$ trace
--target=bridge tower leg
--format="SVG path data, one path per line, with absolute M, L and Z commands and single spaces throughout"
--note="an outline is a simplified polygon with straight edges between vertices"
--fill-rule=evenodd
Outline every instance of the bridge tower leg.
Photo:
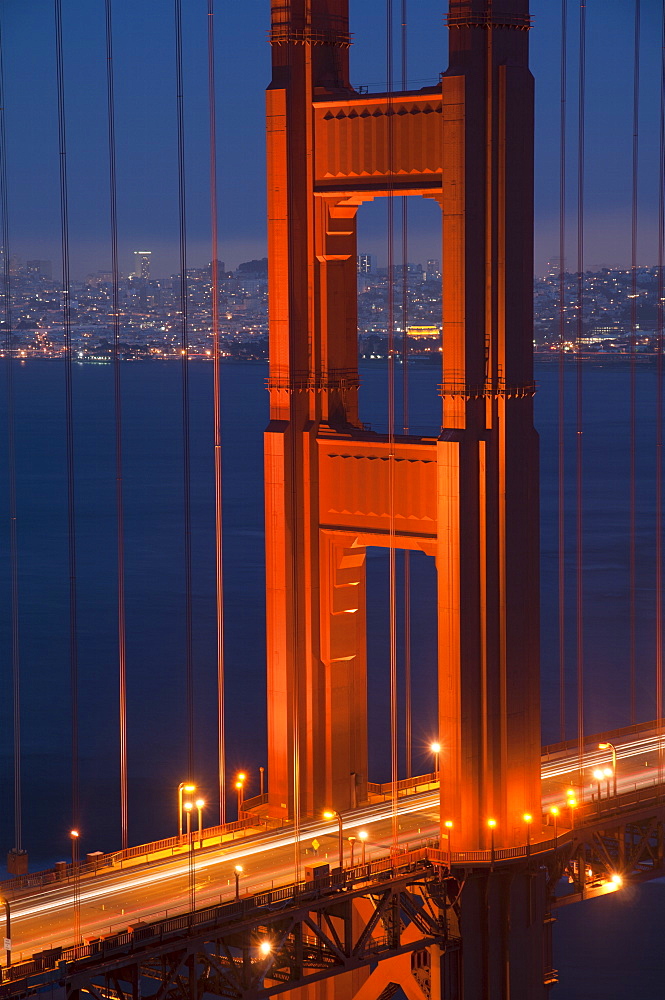
M 269 795 L 271 812 L 312 817 L 326 807 L 346 811 L 365 798 L 367 776 L 364 557 L 367 544 L 421 549 L 435 557 L 438 576 L 439 655 L 438 662 L 442 818 L 453 820 L 458 849 L 489 847 L 488 818 L 496 820 L 494 839 L 497 849 L 524 842 L 524 813 L 539 816 L 539 659 L 538 446 L 533 420 L 532 297 L 532 196 L 533 102 L 528 60 L 528 0 L 503 0 L 499 13 L 489 0 L 449 0 L 450 66 L 439 87 L 409 94 L 363 95 L 351 90 L 348 73 L 348 0 L 272 0 L 273 79 L 267 95 L 270 318 L 270 420 L 265 439 L 269 728 Z M 433 197 L 442 208 L 443 316 L 442 430 L 438 441 L 410 436 L 391 442 L 358 424 L 355 215 L 362 202 L 393 193 Z

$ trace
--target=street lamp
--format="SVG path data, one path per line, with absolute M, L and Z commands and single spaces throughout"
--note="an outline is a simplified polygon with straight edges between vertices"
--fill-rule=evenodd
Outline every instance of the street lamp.
M 361 863 L 364 866 L 366 862 L 366 843 L 368 836 L 368 832 L 363 830 L 358 832 L 358 838 L 361 842 L 362 846 Z
M 526 826 L 526 848 L 527 858 L 531 853 L 531 824 L 533 819 L 532 814 L 526 813 L 523 815 L 523 819 Z
M 574 827 L 574 810 L 577 805 L 577 801 L 575 797 L 569 794 L 568 797 L 567 802 L 570 812 L 570 821 L 571 829 L 575 828 Z
M 196 790 L 196 786 L 190 782 L 181 782 L 178 786 L 178 828 L 179 838 L 182 839 L 183 831 L 182 817 L 183 809 L 183 792 L 187 792 L 189 794 Z
M 265 769 L 264 765 L 259 767 L 260 779 L 260 795 L 263 796 L 264 792 L 264 787 Z
M 598 743 L 598 749 L 603 750 L 611 750 L 612 755 L 613 781 L 613 793 L 615 797 L 617 794 L 617 759 L 616 746 L 609 742 Z
M 607 784 L 607 797 L 609 798 L 610 793 L 609 784 L 609 779 L 613 776 L 614 772 L 612 768 L 606 766 L 603 770 L 603 776 L 605 777 Z M 616 789 L 613 794 L 616 795 Z
M 6 964 L 8 968 L 11 966 L 11 919 L 10 904 L 4 897 L 0 897 L 0 903 L 5 907 L 5 937 L 6 959 Z
M 200 798 L 195 801 L 198 815 L 198 832 L 199 848 L 203 847 L 202 846 L 202 811 L 205 805 L 205 801 Z
M 80 937 L 80 896 L 79 875 L 78 871 L 79 863 L 79 831 L 73 828 L 70 832 L 72 859 L 73 893 L 74 917 L 74 930 L 75 948 L 78 948 Z
M 241 772 L 237 774 L 236 778 L 235 787 L 237 791 L 237 804 L 238 820 L 242 819 L 243 805 L 243 799 L 244 785 L 246 778 L 246 774 Z
M 339 852 L 339 866 L 342 870 L 344 866 L 343 841 L 343 828 L 341 815 L 336 811 L 325 811 L 323 815 L 325 819 L 330 819 L 337 818 L 338 826 Z
M 183 807 L 185 811 L 186 817 L 186 835 L 188 850 L 191 850 L 191 814 L 193 807 L 193 803 L 189 801 L 183 803 Z
M 491 844 L 491 855 L 490 859 L 491 863 L 491 871 L 495 870 L 494 869 L 495 855 L 495 837 L 494 833 L 497 823 L 495 819 L 491 818 L 487 820 L 487 824 L 490 830 Z
M 436 780 L 439 780 L 439 767 L 441 747 L 440 743 L 437 741 L 430 743 L 430 751 L 434 754 L 435 766 L 435 770 Z
M 550 808 L 550 813 L 554 820 L 554 838 L 555 850 L 557 846 L 558 832 L 558 823 L 559 809 L 555 805 Z
M 453 823 L 451 820 L 446 820 L 444 823 L 445 828 L 447 829 L 448 843 L 448 867 L 450 871 L 452 864 L 452 856 L 451 839 L 452 835 Z
M 259 952 L 262 957 L 266 957 L 272 953 L 272 945 L 270 941 L 264 939 L 259 945 Z
M 348 840 L 350 844 L 350 865 L 353 869 L 354 865 L 354 855 L 355 843 L 357 838 L 353 835 L 348 837 Z
M 236 865 L 234 870 L 235 880 L 235 894 L 236 902 L 240 897 L 240 891 L 239 887 L 240 881 L 240 876 L 243 871 L 243 865 Z
M 602 768 L 598 768 L 593 771 L 593 776 L 597 783 L 598 800 L 600 803 L 601 795 L 601 783 L 604 777 L 604 773 Z

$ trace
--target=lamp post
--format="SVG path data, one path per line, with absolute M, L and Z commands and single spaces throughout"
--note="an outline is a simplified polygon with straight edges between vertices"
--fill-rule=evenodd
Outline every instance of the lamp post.
M 186 839 L 188 847 L 188 850 L 191 850 L 191 814 L 193 807 L 193 803 L 189 801 L 183 803 L 183 807 L 186 815 Z
M 195 871 L 194 867 L 195 863 L 194 853 L 192 839 L 191 820 L 191 816 L 194 805 L 191 801 L 186 801 L 183 805 L 186 816 L 186 833 L 188 857 L 189 879 L 190 909 L 192 912 L 195 908 Z
M 490 852 L 490 862 L 491 860 L 490 870 L 494 871 L 495 855 L 495 838 L 494 833 L 497 823 L 495 819 L 491 818 L 486 822 L 490 830 L 491 843 Z
M 526 827 L 526 851 L 527 857 L 530 857 L 531 851 L 531 825 L 533 818 L 531 814 L 526 813 L 522 816 Z
M 616 747 L 610 742 L 598 743 L 598 749 L 604 750 L 611 749 L 612 757 L 613 781 L 613 795 L 617 796 L 617 758 Z
M 260 795 L 263 796 L 264 792 L 264 787 L 265 767 L 261 766 L 259 767 L 260 781 Z
M 448 867 L 450 871 L 452 864 L 452 854 L 451 839 L 452 835 L 453 823 L 451 820 L 447 820 L 443 823 L 447 831 L 448 843 Z
M 196 786 L 190 782 L 181 782 L 178 786 L 178 831 L 179 839 L 182 839 L 183 831 L 182 817 L 183 811 L 183 792 L 187 792 L 189 794 L 196 790 Z
M 4 904 L 5 914 L 5 935 L 6 963 L 8 969 L 11 965 L 11 919 L 10 904 L 4 897 L 0 897 L 0 903 Z
M 349 836 L 348 840 L 350 844 L 350 865 L 353 869 L 354 865 L 354 855 L 355 843 L 357 838 L 354 836 Z
M 234 869 L 235 881 L 235 898 L 237 902 L 240 898 L 240 876 L 243 871 L 243 865 L 236 865 Z
M 603 770 L 603 775 L 606 780 L 606 792 L 608 799 L 610 795 L 609 779 L 615 774 L 613 769 L 609 767 L 605 767 Z M 616 797 L 616 789 L 614 789 L 614 794 Z
M 571 829 L 574 829 L 574 810 L 577 804 L 576 798 L 569 795 L 567 801 L 568 806 L 570 811 L 570 821 Z
M 338 811 L 325 811 L 323 815 L 325 819 L 330 819 L 337 818 L 338 826 L 339 852 L 339 865 L 340 869 L 343 869 L 344 865 L 343 831 L 342 818 Z
M 593 776 L 597 783 L 597 790 L 599 804 L 601 797 L 601 783 L 603 779 L 604 775 L 603 769 L 598 768 L 593 771 Z
M 242 819 L 244 791 L 244 785 L 246 778 L 246 774 L 241 772 L 237 774 L 236 778 L 235 787 L 237 791 L 237 816 L 238 820 Z
M 199 850 L 202 846 L 202 811 L 205 805 L 205 801 L 200 798 L 195 801 L 198 815 L 198 832 Z
M 363 830 L 358 832 L 358 838 L 361 842 L 362 846 L 361 860 L 361 864 L 365 866 L 366 860 L 366 843 L 368 836 L 368 832 Z
M 550 814 L 552 815 L 554 822 L 554 844 L 556 849 L 557 845 L 558 833 L 558 823 L 559 809 L 555 806 L 550 807 Z
M 438 741 L 435 741 L 430 744 L 430 749 L 434 756 L 435 766 L 435 770 L 436 780 L 439 781 L 439 772 L 440 758 L 441 746 Z
M 70 832 L 72 862 L 73 892 L 74 924 L 74 937 L 75 947 L 77 950 L 80 942 L 80 906 L 79 875 L 78 871 L 79 863 L 79 831 L 73 828 Z

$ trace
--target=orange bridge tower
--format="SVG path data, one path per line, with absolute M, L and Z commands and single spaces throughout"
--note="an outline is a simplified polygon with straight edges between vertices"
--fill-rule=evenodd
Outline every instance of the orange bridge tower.
M 442 817 L 454 820 L 459 850 L 488 846 L 487 818 L 496 819 L 496 846 L 509 846 L 524 839 L 523 813 L 540 814 L 538 446 L 533 424 L 532 261 L 533 88 L 528 66 L 528 0 L 502 0 L 499 14 L 492 0 L 450 0 L 450 66 L 437 87 L 390 94 L 358 94 L 349 84 L 348 0 L 272 0 L 273 77 L 267 97 L 270 329 L 270 420 L 265 439 L 267 570 L 269 797 L 271 812 L 314 817 L 325 807 L 348 811 L 367 797 L 367 697 L 364 551 L 368 545 L 421 550 L 435 558 L 438 578 L 438 682 Z M 358 421 L 356 215 L 363 202 L 391 195 L 427 197 L 439 202 L 442 218 L 443 324 L 442 414 L 440 437 L 388 436 L 367 432 Z

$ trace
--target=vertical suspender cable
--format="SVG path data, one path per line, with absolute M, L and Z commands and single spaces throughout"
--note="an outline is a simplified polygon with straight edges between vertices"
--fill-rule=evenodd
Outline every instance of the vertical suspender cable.
M 114 70 L 113 57 L 112 0 L 105 0 L 105 19 L 109 169 L 110 225 L 112 278 L 114 409 L 116 494 L 117 566 L 117 613 L 118 647 L 120 795 L 122 848 L 128 847 L 128 781 L 127 758 L 127 706 L 125 596 L 124 531 L 121 372 L 119 349 L 120 343 L 120 321 L 118 243 Z
M 179 242 L 181 337 L 183 468 L 183 512 L 184 540 L 185 602 L 187 757 L 187 771 L 189 779 L 193 778 L 194 760 L 194 695 L 193 672 L 191 516 L 191 491 L 189 405 L 188 336 L 188 307 L 185 158 L 182 33 L 182 0 L 175 0 L 175 54 L 176 88 L 177 144 Z
M 406 548 L 403 553 L 403 598 L 404 632 L 405 759 L 406 777 L 412 777 L 412 690 L 411 667 L 411 596 L 410 551 Z M 402 387 L 403 433 L 407 435 L 409 428 L 409 393 L 408 342 L 408 197 L 402 197 L 402 358 Z M 407 90 L 407 12 L 408 0 L 401 0 L 401 91 Z
M 560 102 L 560 157 L 559 196 L 559 347 L 558 370 L 558 615 L 559 637 L 559 737 L 562 742 L 566 740 L 566 686 L 565 667 L 566 663 L 565 554 L 565 371 L 566 312 L 565 247 L 566 227 L 566 162 L 567 88 L 567 0 L 561 0 Z
M 298 574 L 301 545 L 300 536 L 296 526 L 294 530 L 290 556 L 290 584 L 293 597 L 292 632 L 292 685 L 290 711 L 292 734 L 294 848 L 294 880 L 299 882 L 301 869 L 301 810 L 302 804 L 300 770 L 300 676 L 299 651 L 300 624 L 302 615 L 299 599 L 299 585 Z M 298 494 L 298 480 L 296 464 L 296 454 L 300 445 L 298 395 L 294 392 L 295 376 L 294 364 L 298 356 L 296 345 L 297 334 L 292 314 L 293 304 L 296 298 L 294 267 L 290 260 L 289 266 L 289 372 L 291 381 L 289 393 L 289 475 L 292 498 L 296 498 Z M 288 218 L 290 243 L 296 223 L 293 208 L 294 177 L 289 171 L 289 207 Z M 295 34 L 292 18 L 293 12 L 289 9 L 288 69 L 292 72 L 293 60 L 293 38 Z M 293 93 L 291 88 L 289 95 L 291 99 L 287 107 L 287 113 L 291 118 L 288 128 L 293 126 Z M 309 1 L 306 5 L 306 23 L 311 25 L 311 11 Z M 311 60 L 311 49 L 305 48 Z M 310 92 L 306 97 L 309 105 Z
M 634 19 L 633 113 L 632 132 L 631 263 L 631 306 L 630 310 L 631 324 L 630 349 L 630 460 L 629 483 L 630 498 L 629 505 L 629 601 L 630 647 L 629 657 L 630 671 L 630 721 L 633 725 L 636 720 L 636 445 L 637 420 L 636 405 L 636 359 L 637 315 L 637 262 L 638 204 L 639 132 L 640 36 L 640 0 L 635 0 Z
M 215 70 L 214 0 L 208 0 L 208 88 L 210 167 L 211 262 L 211 310 L 213 353 L 213 420 L 214 444 L 216 597 L 217 653 L 218 729 L 218 763 L 219 813 L 220 825 L 226 821 L 225 732 L 224 697 L 225 687 L 224 634 L 223 577 L 221 416 L 219 318 L 218 223 Z
M 665 0 L 663 0 L 662 9 L 660 107 L 660 133 L 658 182 L 659 194 L 658 201 L 657 322 L 656 357 L 656 436 L 655 475 L 656 479 L 655 498 L 655 588 L 656 708 L 657 731 L 659 738 L 658 771 L 658 784 L 660 788 L 663 780 L 663 652 L 663 545 L 663 420 L 665 416 L 663 402 L 663 380 L 664 370 L 663 361 L 665 322 L 665 282 L 664 278 L 665 254 Z
M 55 20 L 56 64 L 58 119 L 60 200 L 64 350 L 65 380 L 68 533 L 69 611 L 70 676 L 71 698 L 71 744 L 72 818 L 75 829 L 79 824 L 79 755 L 77 585 L 74 453 L 70 281 L 68 188 L 66 144 L 66 128 L 62 26 L 62 0 L 54 0 Z
M 580 782 L 582 778 L 584 746 L 584 661 L 583 524 L 583 358 L 582 354 L 583 328 L 584 254 L 584 191 L 585 149 L 585 80 L 586 32 L 586 2 L 580 2 L 579 37 L 578 120 L 578 193 L 577 216 L 577 297 L 576 390 L 576 593 L 577 599 L 576 622 L 577 710 Z
M 394 198 L 392 173 L 394 153 L 393 86 L 393 0 L 386 0 L 386 47 L 388 107 L 387 112 L 388 171 L 389 175 L 387 243 L 388 273 L 388 371 L 388 427 L 389 449 L 388 463 L 389 483 L 389 628 L 390 656 L 390 711 L 392 810 L 392 846 L 395 851 L 398 845 L 398 709 L 396 587 L 395 474 L 395 333 L 394 310 Z
M 11 624 L 14 779 L 14 847 L 17 852 L 22 850 L 21 742 L 20 691 L 19 600 L 16 480 L 14 395 L 12 330 L 13 322 L 10 267 L 6 137 L 5 120 L 5 91 L 2 29 L 0 24 L 0 209 L 2 216 L 3 288 L 3 313 L 5 329 L 5 366 L 8 444 L 9 519 L 10 564 L 11 584 Z

